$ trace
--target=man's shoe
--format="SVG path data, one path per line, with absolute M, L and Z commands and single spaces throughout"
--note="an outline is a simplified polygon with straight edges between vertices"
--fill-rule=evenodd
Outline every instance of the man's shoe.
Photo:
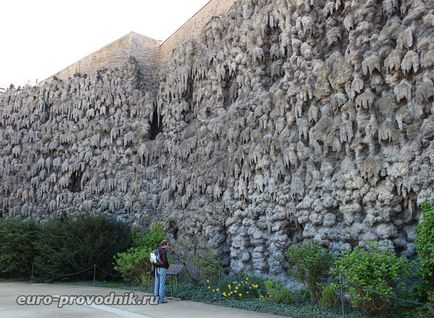
M 168 303 L 167 300 L 163 300 L 163 301 L 159 303 L 162 304 Z

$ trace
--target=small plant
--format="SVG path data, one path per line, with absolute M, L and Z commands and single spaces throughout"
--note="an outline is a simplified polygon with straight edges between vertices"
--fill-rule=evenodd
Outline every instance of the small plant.
M 308 298 L 307 292 L 304 290 L 297 290 L 293 291 L 284 286 L 285 285 L 278 281 L 269 280 L 265 280 L 264 283 L 266 291 L 266 298 L 271 301 L 275 303 L 288 304 L 293 304 L 300 303 L 304 301 Z
M 406 291 L 405 284 L 411 273 L 408 260 L 393 253 L 374 247 L 370 251 L 357 247 L 352 251 L 347 251 L 337 258 L 334 273 L 337 277 L 343 274 L 343 284 L 351 296 L 351 302 L 354 307 L 358 307 L 368 314 L 373 315 L 385 313 L 391 309 L 393 303 L 391 297 L 405 297 Z
M 293 245 L 288 249 L 288 253 L 290 264 L 289 273 L 293 275 L 297 279 L 305 283 L 311 297 L 314 301 L 319 302 L 321 298 L 323 284 L 327 278 L 330 269 L 333 264 L 333 255 L 326 249 L 315 243 L 308 241 L 299 246 Z
M 291 291 L 282 284 L 281 282 L 269 280 L 267 280 L 264 282 L 267 293 L 268 298 L 272 301 L 276 303 L 282 303 L 287 304 L 291 303 Z
M 152 267 L 149 258 L 150 253 L 158 247 L 165 235 L 164 229 L 160 223 L 151 224 L 151 225 L 145 235 L 137 231 L 133 231 L 133 246 L 125 252 L 119 253 L 115 256 L 115 264 L 114 268 L 119 272 L 124 280 L 135 285 L 146 285 L 150 283 L 151 279 L 150 271 Z
M 332 309 L 330 308 L 335 308 L 338 302 L 337 291 L 339 286 L 335 283 L 333 282 L 328 284 L 323 288 L 320 302 L 320 306 L 323 308 L 327 308 Z
M 213 253 L 209 253 L 203 256 L 199 256 L 195 263 L 199 270 L 200 277 L 202 282 L 208 281 L 215 282 L 219 280 L 224 271 L 220 261 Z

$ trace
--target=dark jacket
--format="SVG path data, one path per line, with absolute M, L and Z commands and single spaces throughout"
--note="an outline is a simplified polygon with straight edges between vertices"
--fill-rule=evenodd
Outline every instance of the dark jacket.
M 155 267 L 164 268 L 168 269 L 169 268 L 169 264 L 167 254 L 167 252 L 165 248 L 159 248 L 158 250 L 160 255 L 160 259 L 161 263 L 160 264 L 156 264 Z

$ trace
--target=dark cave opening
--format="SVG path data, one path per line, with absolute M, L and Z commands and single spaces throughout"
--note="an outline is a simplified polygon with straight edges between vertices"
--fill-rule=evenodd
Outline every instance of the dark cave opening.
M 175 240 L 179 239 L 178 238 L 178 234 L 179 230 L 177 225 L 175 221 L 174 220 L 170 220 L 168 228 L 168 233 L 172 235 Z
M 150 124 L 149 140 L 155 140 L 158 134 L 162 132 L 163 131 L 162 126 L 162 118 L 161 114 L 159 117 L 157 110 L 155 108 L 154 110 L 152 118 L 153 119 L 149 122 Z
M 83 173 L 82 171 L 74 171 L 69 178 L 68 190 L 72 192 L 81 192 L 82 188 L 81 185 L 81 181 Z

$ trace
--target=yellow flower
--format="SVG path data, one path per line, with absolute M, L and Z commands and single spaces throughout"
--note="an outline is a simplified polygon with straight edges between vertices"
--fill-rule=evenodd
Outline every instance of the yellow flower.
M 228 283 L 228 288 L 231 289 L 231 285 L 229 284 Z
M 239 297 L 242 297 L 242 293 L 239 293 Z
M 216 291 L 219 291 L 221 289 L 217 288 Z
M 226 297 L 227 296 L 226 292 L 223 292 L 223 296 Z

